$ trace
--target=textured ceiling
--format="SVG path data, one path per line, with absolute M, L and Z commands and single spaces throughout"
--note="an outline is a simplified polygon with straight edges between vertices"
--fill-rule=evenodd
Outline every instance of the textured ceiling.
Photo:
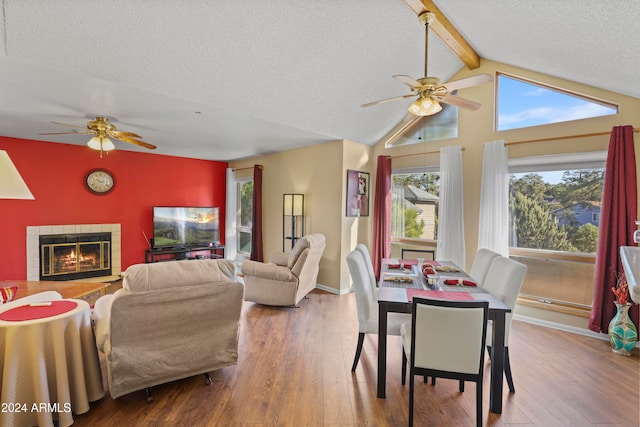
M 424 32 L 413 12 L 400 0 L 279 0 L 264 2 L 235 1 L 105 0 L 3 0 L 3 54 L 0 58 L 0 135 L 74 144 L 86 144 L 86 135 L 42 136 L 38 133 L 65 131 L 52 120 L 81 126 L 94 115 L 106 115 L 122 130 L 134 132 L 158 146 L 157 153 L 206 159 L 231 160 L 344 138 L 373 145 L 401 120 L 410 100 L 361 109 L 362 103 L 407 93 L 407 88 L 390 77 L 396 73 L 422 77 Z M 640 68 L 640 46 L 635 36 L 640 33 L 640 2 L 575 0 L 530 2 L 521 0 L 441 0 L 436 3 L 482 57 L 639 97 L 640 81 L 635 75 Z M 429 73 L 446 81 L 464 65 L 432 34 L 430 38 Z M 117 149 L 145 150 L 116 141 Z

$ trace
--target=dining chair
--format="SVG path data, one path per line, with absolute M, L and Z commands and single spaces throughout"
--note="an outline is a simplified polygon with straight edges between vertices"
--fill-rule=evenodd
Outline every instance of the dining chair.
M 460 381 L 472 381 L 476 383 L 476 411 L 477 425 L 482 426 L 482 402 L 484 355 L 484 346 L 487 328 L 488 301 L 460 301 L 414 298 L 412 305 L 412 321 L 401 326 L 401 339 L 403 346 L 402 384 L 405 384 L 407 360 L 409 363 L 410 386 L 409 401 L 409 426 L 413 426 L 414 398 L 415 375 L 456 379 Z
M 486 276 L 492 261 L 497 257 L 502 255 L 498 253 L 486 248 L 482 248 L 478 250 L 476 255 L 469 274 L 477 283 L 479 286 L 483 286 Z
M 435 260 L 435 250 L 423 250 L 419 249 L 401 248 L 401 259 L 406 259 L 411 260 L 421 258 L 427 260 Z
M 365 334 L 378 334 L 378 309 L 377 298 L 378 288 L 371 285 L 370 278 L 365 259 L 360 251 L 354 250 L 347 255 L 347 262 L 351 277 L 356 298 L 356 302 L 359 330 L 357 346 L 355 355 L 351 370 L 355 372 L 360 357 L 364 341 Z M 411 315 L 407 313 L 389 313 L 388 318 L 387 334 L 400 336 L 400 326 L 404 323 L 411 321 Z
M 503 256 L 498 256 L 492 261 L 486 276 L 483 287 L 492 294 L 497 297 L 513 310 L 527 270 L 527 266 L 521 263 Z M 515 388 L 513 382 L 510 364 L 508 342 L 512 321 L 512 313 L 507 313 L 505 321 L 505 336 L 504 371 L 510 392 L 515 392 Z M 490 319 L 487 336 L 487 348 L 491 357 L 492 351 L 491 347 L 493 327 Z
M 370 283 L 375 289 L 378 285 L 375 275 L 375 273 L 370 253 L 366 245 L 361 243 L 356 245 L 355 250 L 361 253 L 364 260 L 365 264 L 369 277 Z

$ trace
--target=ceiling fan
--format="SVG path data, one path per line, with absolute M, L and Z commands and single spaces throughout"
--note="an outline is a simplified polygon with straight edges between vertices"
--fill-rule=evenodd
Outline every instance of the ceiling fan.
M 391 101 L 417 96 L 417 98 L 408 108 L 409 113 L 419 117 L 433 115 L 442 110 L 441 102 L 469 110 L 477 110 L 482 104 L 450 94 L 456 90 L 488 83 L 493 81 L 493 77 L 488 74 L 482 74 L 442 84 L 437 77 L 429 77 L 427 72 L 428 58 L 428 34 L 429 24 L 435 20 L 435 14 L 427 11 L 420 14 L 418 18 L 421 24 L 425 26 L 425 46 L 424 77 L 416 79 L 406 75 L 394 75 L 393 77 L 411 88 L 412 92 L 408 94 L 363 104 L 362 107 L 367 107 Z
M 39 135 L 83 134 L 94 135 L 87 144 L 91 148 L 100 151 L 102 157 L 102 151 L 110 151 L 116 148 L 108 137 L 143 147 L 149 149 L 155 149 L 156 146 L 140 140 L 141 136 L 131 132 L 127 132 L 117 131 L 115 125 L 109 122 L 109 118 L 102 116 L 96 116 L 94 120 L 88 121 L 85 127 L 56 122 L 50 122 L 52 123 L 79 129 L 66 132 L 40 133 Z

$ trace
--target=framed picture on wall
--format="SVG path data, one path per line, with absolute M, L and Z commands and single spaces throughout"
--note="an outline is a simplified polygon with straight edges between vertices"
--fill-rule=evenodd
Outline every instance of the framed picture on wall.
M 348 170 L 347 173 L 346 206 L 346 217 L 352 217 L 369 216 L 369 187 L 370 173 L 352 170 Z

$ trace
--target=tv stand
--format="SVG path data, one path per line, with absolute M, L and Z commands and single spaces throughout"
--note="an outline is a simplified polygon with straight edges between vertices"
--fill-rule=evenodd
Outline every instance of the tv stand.
M 145 250 L 145 263 L 151 263 L 165 261 L 208 258 L 213 259 L 223 259 L 225 255 L 225 245 L 218 245 L 216 246 L 206 246 L 184 247 L 162 248 L 151 248 Z

